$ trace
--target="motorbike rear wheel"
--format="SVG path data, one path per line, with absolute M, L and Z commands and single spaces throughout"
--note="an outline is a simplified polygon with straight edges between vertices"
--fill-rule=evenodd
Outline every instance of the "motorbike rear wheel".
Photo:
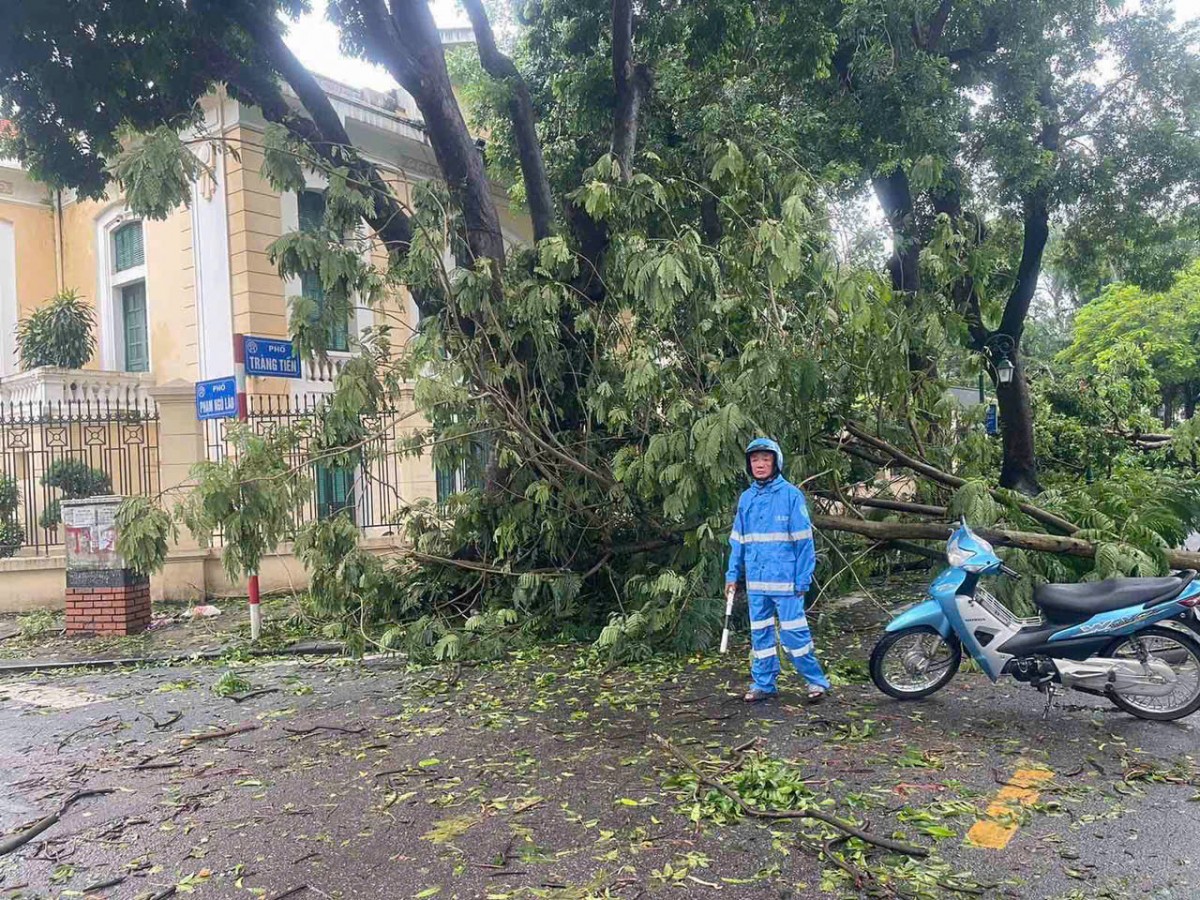
M 1132 635 L 1117 639 L 1105 649 L 1102 655 L 1107 657 L 1134 660 L 1154 659 L 1169 665 L 1178 680 L 1178 689 L 1164 696 L 1152 696 L 1126 691 L 1122 693 L 1113 690 L 1106 694 L 1112 703 L 1123 711 L 1140 718 L 1159 721 L 1170 721 L 1185 717 L 1200 709 L 1200 644 L 1193 637 L 1179 629 L 1150 626 Z
M 917 626 L 886 633 L 875 646 L 870 659 L 870 674 L 875 685 L 884 693 L 899 700 L 916 700 L 929 696 L 942 688 L 954 677 L 961 663 L 961 644 L 955 635 L 944 638 L 934 629 L 928 626 Z

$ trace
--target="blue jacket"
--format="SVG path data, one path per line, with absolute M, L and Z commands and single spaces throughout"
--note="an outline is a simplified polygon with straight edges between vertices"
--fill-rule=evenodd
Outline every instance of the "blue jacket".
M 783 454 L 777 442 L 758 437 L 747 448 L 747 459 L 753 450 L 770 450 L 775 453 L 777 462 L 775 478 L 765 484 L 755 481 L 740 497 L 730 537 L 730 555 L 725 582 L 736 582 L 745 576 L 747 593 L 787 595 L 805 593 L 809 588 L 815 566 L 815 552 L 808 510 L 803 492 L 783 477 Z

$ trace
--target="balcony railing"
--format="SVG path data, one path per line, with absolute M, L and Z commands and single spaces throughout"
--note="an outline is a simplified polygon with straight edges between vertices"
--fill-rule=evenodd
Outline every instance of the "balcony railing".
M 137 409 L 145 408 L 151 400 L 148 390 L 155 382 L 150 374 L 89 370 L 80 370 L 43 367 L 0 378 L 0 403 L 37 404 L 85 404 L 116 409 L 126 408 Z

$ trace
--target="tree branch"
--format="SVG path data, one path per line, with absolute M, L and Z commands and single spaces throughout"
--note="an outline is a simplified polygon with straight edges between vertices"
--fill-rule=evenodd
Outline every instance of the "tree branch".
M 932 18 L 923 35 L 917 34 L 918 42 L 921 47 L 928 51 L 935 51 L 940 43 L 953 5 L 953 0 L 942 0 Z
M 844 834 L 890 851 L 916 857 L 928 856 L 928 850 L 922 847 L 867 832 L 848 821 L 825 812 L 815 806 L 800 810 L 762 809 L 751 805 L 735 791 L 716 778 L 706 775 L 697 764 L 680 751 L 669 741 L 658 735 L 653 735 L 659 746 L 681 763 L 696 776 L 700 783 L 714 789 L 733 802 L 745 814 L 754 818 L 781 820 L 786 819 L 808 819 L 819 821 L 840 831 Z
M 984 323 L 979 297 L 974 284 L 974 279 L 968 274 L 963 274 L 955 280 L 952 289 L 952 299 L 956 308 L 965 318 L 974 348 L 982 352 L 990 335 Z M 977 216 L 968 216 L 964 213 L 960 188 L 961 174 L 956 168 L 952 187 L 932 197 L 933 206 L 936 213 L 946 215 L 957 230 L 965 223 L 970 225 L 972 232 L 968 235 L 972 248 L 976 248 L 984 241 L 984 228 Z
M 922 460 L 917 459 L 884 440 L 868 432 L 853 422 L 846 422 L 846 429 L 852 435 L 872 447 L 883 452 L 898 463 L 947 487 L 958 488 L 966 484 L 966 480 L 942 471 Z M 1025 502 L 1019 500 L 1016 505 L 1020 511 L 1046 526 L 1069 535 L 1080 530 L 1077 526 L 1054 514 Z M 1009 499 L 996 490 L 990 490 L 991 495 L 1002 503 L 1008 503 Z
M 915 295 L 920 289 L 920 274 L 919 270 L 920 242 L 914 228 L 914 208 L 910 185 L 906 174 L 901 168 L 897 168 L 887 175 L 877 175 L 872 178 L 872 185 L 893 233 L 893 252 L 889 264 L 893 289 Z
M 619 163 L 623 180 L 630 181 L 633 173 L 633 159 L 636 147 L 641 99 L 648 82 L 648 69 L 635 63 L 633 52 L 634 14 L 633 0 L 612 0 L 612 65 L 616 95 L 611 152 Z
M 250 95 L 268 120 L 288 128 L 292 134 L 309 144 L 322 159 L 334 166 L 348 166 L 363 183 L 370 186 L 376 212 L 367 220 L 390 254 L 406 255 L 414 236 L 411 221 L 375 165 L 363 159 L 354 147 L 341 120 L 325 92 L 316 79 L 300 62 L 286 45 L 274 22 L 239 3 L 231 3 L 226 8 L 231 18 L 248 34 L 267 57 L 272 66 L 290 86 L 311 118 L 307 120 L 295 114 L 275 87 L 226 54 L 230 62 L 229 78 Z
M 1018 346 L 1041 271 L 1043 254 L 1049 235 L 1049 213 L 1048 188 L 1043 178 L 1031 188 L 1025 203 L 1022 253 L 1014 286 L 1006 303 L 999 330 L 1013 339 Z M 1060 126 L 1056 119 L 1056 104 L 1048 83 L 1039 90 L 1039 101 L 1043 108 L 1044 119 L 1039 141 L 1042 148 L 1052 154 L 1059 152 Z
M 472 263 L 479 260 L 490 260 L 494 275 L 494 296 L 499 300 L 505 251 L 498 213 L 484 169 L 482 154 L 469 132 L 451 85 L 440 35 L 426 0 L 391 0 L 390 15 L 384 13 L 382 0 L 364 0 L 355 7 L 364 14 L 363 25 L 369 33 L 362 36 L 371 57 L 386 68 L 414 98 L 422 114 L 431 146 L 443 177 L 460 210 Z
M 533 227 L 535 240 L 542 240 L 555 232 L 555 208 L 536 127 L 536 119 L 527 83 L 511 59 L 499 50 L 482 0 L 462 0 L 472 24 L 483 69 L 494 78 L 507 82 L 510 90 L 509 113 L 513 126 L 525 190 L 526 200 Z
M 845 517 L 812 515 L 812 525 L 817 529 L 852 533 L 878 541 L 913 540 L 946 541 L 957 525 L 923 522 L 882 522 Z M 1004 546 L 1033 551 L 1054 553 L 1089 559 L 1095 557 L 1096 544 L 1074 537 L 976 527 L 975 532 L 995 546 Z M 1169 550 L 1164 552 L 1168 563 L 1174 569 L 1200 569 L 1200 553 L 1184 551 Z

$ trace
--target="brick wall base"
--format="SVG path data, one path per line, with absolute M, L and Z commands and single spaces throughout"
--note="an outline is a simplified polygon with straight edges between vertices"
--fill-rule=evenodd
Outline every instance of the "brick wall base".
M 68 587 L 66 593 L 66 634 L 89 634 L 129 635 L 141 633 L 149 626 L 151 615 L 150 587 L 147 582 L 116 587 Z

